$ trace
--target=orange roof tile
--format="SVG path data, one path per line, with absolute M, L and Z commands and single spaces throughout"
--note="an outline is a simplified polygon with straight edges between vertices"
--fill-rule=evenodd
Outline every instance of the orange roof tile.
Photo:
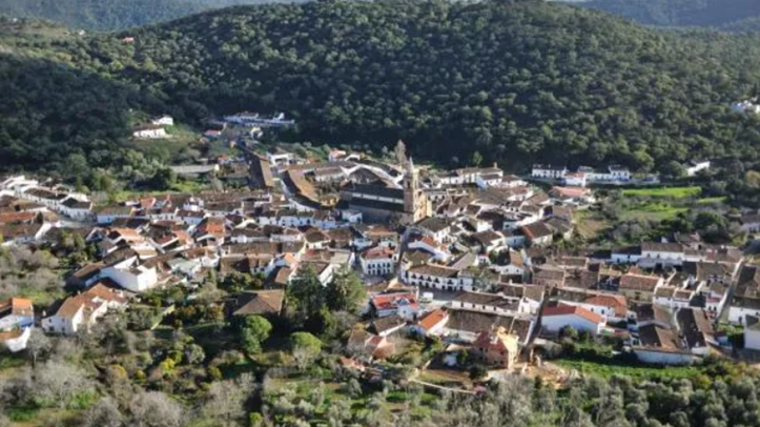
M 601 315 L 592 312 L 580 306 L 564 305 L 558 305 L 560 306 L 549 307 L 545 307 L 542 314 L 545 317 L 549 316 L 570 315 L 575 315 L 597 324 L 602 323 L 603 319 Z
M 434 327 L 447 318 L 448 314 L 444 311 L 440 309 L 437 309 L 427 313 L 419 320 L 417 325 L 427 331 Z

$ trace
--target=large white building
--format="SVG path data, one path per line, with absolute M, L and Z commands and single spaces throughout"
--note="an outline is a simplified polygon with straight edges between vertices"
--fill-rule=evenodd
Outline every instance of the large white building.
M 532 174 L 530 175 L 534 178 L 549 179 L 553 179 L 558 180 L 564 178 L 568 171 L 566 167 L 562 166 L 563 167 L 549 165 L 545 165 L 535 164 L 532 169 Z
M 383 276 L 392 275 L 395 271 L 398 260 L 398 255 L 395 249 L 382 246 L 377 246 L 379 247 L 372 248 L 360 254 L 359 258 L 362 270 L 365 275 L 374 276 Z
M 114 290 L 98 282 L 82 294 L 66 298 L 53 314 L 42 319 L 42 327 L 45 332 L 66 335 L 72 335 L 82 331 L 87 331 L 110 309 L 118 309 L 126 307 L 127 299 L 123 292 Z
M 131 257 L 117 264 L 107 267 L 102 270 L 101 277 L 110 279 L 123 288 L 132 292 L 139 293 L 144 292 L 153 288 L 158 284 L 158 275 L 155 267 L 149 267 L 139 264 L 137 257 Z
M 402 278 L 406 284 L 427 288 L 451 291 L 472 291 L 474 282 L 473 277 L 466 275 L 459 269 L 444 266 L 429 264 L 412 267 L 402 273 Z

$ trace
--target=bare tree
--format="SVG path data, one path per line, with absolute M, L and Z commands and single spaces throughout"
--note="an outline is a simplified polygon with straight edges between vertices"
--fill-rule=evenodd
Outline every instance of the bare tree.
M 27 354 L 31 357 L 33 366 L 36 367 L 37 363 L 39 357 L 48 353 L 52 346 L 51 340 L 45 335 L 41 329 L 37 328 L 33 328 L 29 337 L 26 348 Z
M 129 406 L 131 414 L 130 422 L 127 424 L 135 427 L 180 427 L 185 425 L 184 409 L 182 405 L 161 392 L 153 392 L 141 392 L 132 399 Z
M 120 427 L 124 426 L 124 417 L 120 411 L 115 401 L 110 396 L 102 398 L 88 410 L 84 417 L 84 427 Z
M 239 426 L 241 421 L 246 413 L 245 404 L 251 395 L 254 389 L 254 378 L 249 374 L 245 374 L 235 380 L 229 380 L 213 383 L 208 393 L 206 401 L 203 406 L 202 411 L 204 415 L 210 419 L 215 419 L 223 426 Z
M 74 365 L 62 362 L 49 360 L 45 363 L 37 366 L 33 372 L 32 393 L 39 400 L 53 404 L 57 404 L 62 408 L 67 406 L 73 398 L 85 392 L 93 389 L 93 385 L 92 381 L 88 379 L 86 373 L 81 369 Z
M 396 145 L 394 152 L 395 158 L 399 165 L 402 166 L 406 164 L 407 160 L 406 151 L 406 147 L 403 141 L 399 140 Z

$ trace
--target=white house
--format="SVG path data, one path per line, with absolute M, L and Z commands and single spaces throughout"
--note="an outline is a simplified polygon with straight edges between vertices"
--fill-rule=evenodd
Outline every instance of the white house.
M 0 303 L 0 332 L 27 328 L 34 325 L 34 310 L 31 300 L 23 298 L 12 298 Z
M 749 315 L 746 318 L 746 323 L 744 331 L 744 343 L 745 349 L 760 351 L 760 318 L 755 316 Z
M 643 268 L 668 267 L 682 266 L 686 259 L 686 255 L 684 249 L 680 244 L 674 243 L 646 242 L 641 243 L 641 256 L 638 261 L 639 266 Z
M 516 301 L 499 294 L 486 293 L 482 292 L 461 292 L 449 303 L 451 308 L 458 309 L 463 309 L 490 312 L 500 314 L 516 314 L 529 311 L 525 308 L 521 309 L 521 300 Z
M 82 221 L 90 217 L 92 213 L 92 202 L 79 200 L 73 197 L 67 197 L 61 204 L 59 212 L 64 215 L 75 220 Z
M 532 174 L 530 175 L 534 178 L 551 179 L 559 180 L 563 178 L 568 171 L 566 167 L 561 167 L 546 165 L 534 164 L 532 170 Z
M 448 320 L 449 314 L 442 309 L 440 308 L 430 311 L 419 317 L 416 324 L 410 327 L 411 330 L 424 336 L 436 336 L 440 335 Z
M 587 184 L 587 176 L 586 172 L 580 171 L 572 172 L 566 173 L 563 179 L 564 185 L 572 187 L 585 187 Z
M 163 126 L 157 125 L 147 125 L 137 128 L 133 132 L 133 137 L 140 139 L 162 139 L 167 138 L 167 134 Z
M 685 169 L 687 177 L 692 177 L 701 171 L 708 170 L 711 166 L 711 162 L 708 160 L 702 160 L 698 161 L 696 160 L 692 160 L 685 165 Z
M 97 223 L 103 225 L 110 224 L 119 219 L 132 217 L 137 210 L 131 206 L 113 205 L 111 206 L 106 206 L 98 210 L 95 215 Z
M 468 276 L 462 275 L 459 269 L 444 266 L 429 264 L 415 266 L 408 269 L 402 275 L 404 282 L 410 285 L 449 291 L 473 291 L 473 278 Z
M 12 353 L 16 353 L 25 349 L 26 349 L 28 341 L 31 335 L 33 327 L 28 327 L 28 328 L 12 330 L 10 331 L 0 332 L 0 346 L 2 346 Z
M 416 292 L 399 292 L 395 293 L 373 295 L 370 300 L 370 309 L 373 316 L 380 318 L 396 315 L 406 320 L 411 321 L 415 319 L 419 310 L 419 304 Z
M 729 307 L 728 318 L 729 323 L 744 325 L 747 321 L 748 317 L 752 316 L 760 318 L 760 299 L 741 296 L 736 296 L 734 296 Z
M 82 330 L 88 331 L 91 326 L 110 309 L 118 309 L 126 307 L 128 301 L 123 292 L 114 290 L 102 284 L 98 283 L 83 293 L 66 299 L 57 309 L 53 315 L 43 318 L 42 327 L 45 332 L 66 335 L 72 335 Z
M 156 268 L 143 265 L 139 265 L 137 257 L 131 257 L 119 263 L 103 269 L 101 275 L 104 278 L 109 278 L 125 289 L 136 293 L 140 293 L 155 287 L 158 283 L 158 277 Z
M 427 235 L 421 238 L 408 243 L 408 250 L 422 250 L 433 255 L 433 259 L 440 261 L 446 261 L 450 258 L 451 254 L 446 246 L 437 242 Z
M 392 275 L 395 271 L 398 260 L 398 255 L 395 250 L 387 247 L 378 246 L 361 253 L 359 257 L 361 267 L 364 274 L 370 276 L 383 276 Z
M 158 126 L 174 126 L 174 118 L 168 115 L 163 115 L 152 120 L 152 124 Z
M 271 164 L 277 166 L 290 164 L 294 159 L 294 157 L 292 153 L 283 150 L 279 148 L 275 150 L 267 153 L 267 158 Z
M 561 305 L 577 306 L 585 309 L 595 314 L 602 316 L 604 322 L 611 321 L 621 321 L 627 319 L 628 310 L 626 298 L 621 295 L 564 290 L 558 290 L 557 299 Z
M 551 333 L 556 333 L 568 325 L 578 331 L 588 331 L 595 335 L 599 334 L 604 324 L 604 318 L 599 314 L 594 313 L 580 306 L 564 305 L 559 305 L 552 307 L 545 307 L 542 312 L 542 318 L 541 323 L 543 329 Z
M 29 179 L 24 175 L 15 175 L 7 178 L 0 183 L 0 188 L 14 190 L 19 187 L 33 187 L 39 185 L 38 181 L 33 179 Z

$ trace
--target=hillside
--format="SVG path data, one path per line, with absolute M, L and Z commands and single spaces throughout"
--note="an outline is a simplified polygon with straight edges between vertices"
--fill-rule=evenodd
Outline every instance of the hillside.
M 0 15 L 18 18 L 33 18 L 50 20 L 70 27 L 91 30 L 108 31 L 142 26 L 154 23 L 168 21 L 206 10 L 238 4 L 251 4 L 264 2 L 267 0 L 0 0 Z
M 639 23 L 647 25 L 674 26 L 699 26 L 743 30 L 760 29 L 755 20 L 760 17 L 760 6 L 756 0 L 592 0 L 587 2 L 577 3 L 585 7 L 602 10 L 632 19 Z
M 147 96 L 164 106 L 182 120 L 198 123 L 209 113 L 225 113 L 238 110 L 285 111 L 299 120 L 299 133 L 292 137 L 305 141 L 386 146 L 403 137 L 416 155 L 456 164 L 468 163 L 475 150 L 491 161 L 524 170 L 531 161 L 601 164 L 615 161 L 643 171 L 695 157 L 734 157 L 749 162 L 758 160 L 760 121 L 736 117 L 727 109 L 730 102 L 749 93 L 760 78 L 760 44 L 757 37 L 702 32 L 674 34 L 648 30 L 605 14 L 563 5 L 532 2 L 512 4 L 489 2 L 469 5 L 439 1 L 397 1 L 393 2 L 324 2 L 238 7 L 200 14 L 167 24 L 129 32 L 137 40 L 131 46 L 120 43 L 122 35 L 75 37 L 45 41 L 38 36 L 20 37 L 14 33 L 4 35 L 4 50 L 16 56 L 43 57 L 109 81 L 118 81 L 143 98 Z M 12 126 L 0 124 L 12 155 L 3 161 L 28 165 L 25 136 Z M 57 138 L 58 122 L 40 121 L 41 137 L 68 146 L 73 140 Z M 14 92 L 19 105 L 35 106 L 34 93 Z M 15 116 L 11 110 L 6 124 L 37 120 L 37 114 Z M 50 78 L 39 72 L 37 79 Z

